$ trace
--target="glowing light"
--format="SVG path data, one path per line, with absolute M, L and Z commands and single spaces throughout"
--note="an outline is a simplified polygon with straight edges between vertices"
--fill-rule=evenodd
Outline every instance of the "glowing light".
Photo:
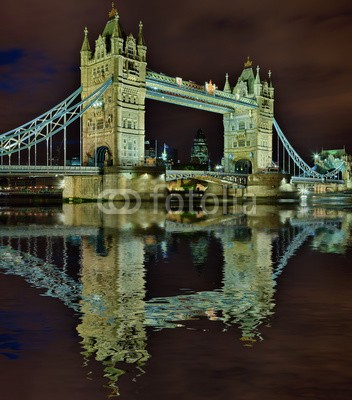
M 103 102 L 102 100 L 98 100 L 94 102 L 93 105 L 94 108 L 98 108 L 103 106 Z
M 301 187 L 303 188 L 299 188 L 299 192 L 301 196 L 307 196 L 309 192 L 307 188 L 305 187 Z

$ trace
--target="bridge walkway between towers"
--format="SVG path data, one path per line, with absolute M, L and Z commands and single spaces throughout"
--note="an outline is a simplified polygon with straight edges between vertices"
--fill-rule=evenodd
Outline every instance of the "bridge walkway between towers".
M 195 179 L 207 182 L 215 183 L 215 184 L 227 186 L 231 185 L 233 187 L 243 188 L 247 187 L 248 181 L 248 175 L 240 174 L 236 174 L 223 172 L 209 171 L 200 171 L 178 170 L 166 170 L 166 181 L 171 181 L 181 179 Z
M 146 77 L 146 97 L 149 99 L 195 108 L 201 110 L 223 114 L 233 112 L 235 108 L 258 108 L 258 104 L 255 100 L 222 91 L 213 86 L 212 90 L 207 89 L 205 85 L 200 85 L 190 81 L 185 81 L 180 78 L 171 77 L 148 70 Z

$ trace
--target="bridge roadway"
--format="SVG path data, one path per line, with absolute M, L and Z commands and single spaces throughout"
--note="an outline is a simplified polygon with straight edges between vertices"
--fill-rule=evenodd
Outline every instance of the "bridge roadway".
M 75 166 L 47 166 L 15 165 L 0 165 L 0 176 L 14 176 L 18 177 L 25 176 L 47 177 L 68 176 L 81 176 L 85 175 L 91 176 L 100 175 L 103 170 L 99 167 Z M 166 170 L 166 181 L 181 179 L 193 178 L 216 183 L 225 183 L 244 188 L 247 184 L 248 176 L 244 175 L 211 171 L 198 171 L 176 170 Z
M 101 169 L 99 167 L 67 166 L 45 166 L 21 165 L 0 165 L 0 176 L 53 176 L 62 176 L 85 175 L 98 175 L 101 173 Z
M 324 183 L 328 183 L 345 184 L 345 181 L 341 179 L 330 178 L 326 178 L 322 177 L 321 178 L 313 177 L 308 177 L 292 176 L 291 181 L 291 183 L 298 184 L 307 184 Z
M 102 169 L 99 167 L 75 166 L 60 166 L 26 165 L 0 165 L 0 177 L 12 176 L 19 177 L 47 177 L 70 176 L 96 176 L 102 174 Z M 237 188 L 243 188 L 247 187 L 248 181 L 248 175 L 222 172 L 210 171 L 166 170 L 165 178 L 167 182 L 179 179 L 197 179 L 208 182 L 218 184 L 227 184 Z M 297 184 L 305 184 L 328 183 L 344 184 L 346 181 L 339 179 L 323 179 L 308 177 L 293 176 L 290 183 Z
M 207 92 L 205 85 L 199 85 L 190 81 L 185 81 L 180 78 L 171 77 L 151 71 L 147 71 L 146 80 L 146 98 L 150 99 L 174 104 L 222 114 L 226 114 L 232 112 L 237 108 L 258 108 L 258 104 L 255 100 L 228 93 L 217 89 L 212 92 Z
M 192 178 L 215 183 L 225 183 L 233 185 L 237 187 L 243 188 L 247 186 L 248 180 L 248 175 L 222 172 L 210 171 L 200 171 L 178 170 L 166 170 L 166 181 L 171 181 L 179 179 L 188 179 Z

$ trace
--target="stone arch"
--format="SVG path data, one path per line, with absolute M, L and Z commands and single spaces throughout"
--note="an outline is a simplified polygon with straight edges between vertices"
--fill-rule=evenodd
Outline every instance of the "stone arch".
M 100 167 L 104 167 L 104 165 L 111 166 L 112 164 L 112 155 L 111 151 L 108 146 L 100 146 L 96 149 L 95 153 L 96 165 Z M 106 157 L 107 155 L 107 159 Z
M 252 172 L 252 163 L 250 160 L 246 159 L 242 159 L 235 162 L 235 173 L 246 174 L 251 174 Z

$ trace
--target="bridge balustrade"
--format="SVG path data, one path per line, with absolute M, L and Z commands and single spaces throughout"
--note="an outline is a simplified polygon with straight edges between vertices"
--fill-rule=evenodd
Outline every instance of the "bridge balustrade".
M 101 171 L 100 167 L 68 166 L 39 166 L 17 165 L 0 165 L 0 175 L 38 174 L 43 175 L 99 175 Z
M 225 184 L 227 183 L 234 184 L 245 187 L 248 183 L 248 175 L 240 174 L 235 174 L 223 172 L 207 171 L 198 171 L 176 170 L 166 170 L 166 180 L 169 181 L 173 180 L 189 178 L 193 178 L 202 180 L 202 177 L 205 181 L 206 179 L 213 178 L 217 179 L 221 181 Z
M 328 183 L 345 184 L 345 181 L 340 179 L 326 178 L 322 177 L 318 178 L 310 177 L 306 177 L 294 176 L 291 178 L 291 182 L 294 183 L 298 184 L 299 183 Z

